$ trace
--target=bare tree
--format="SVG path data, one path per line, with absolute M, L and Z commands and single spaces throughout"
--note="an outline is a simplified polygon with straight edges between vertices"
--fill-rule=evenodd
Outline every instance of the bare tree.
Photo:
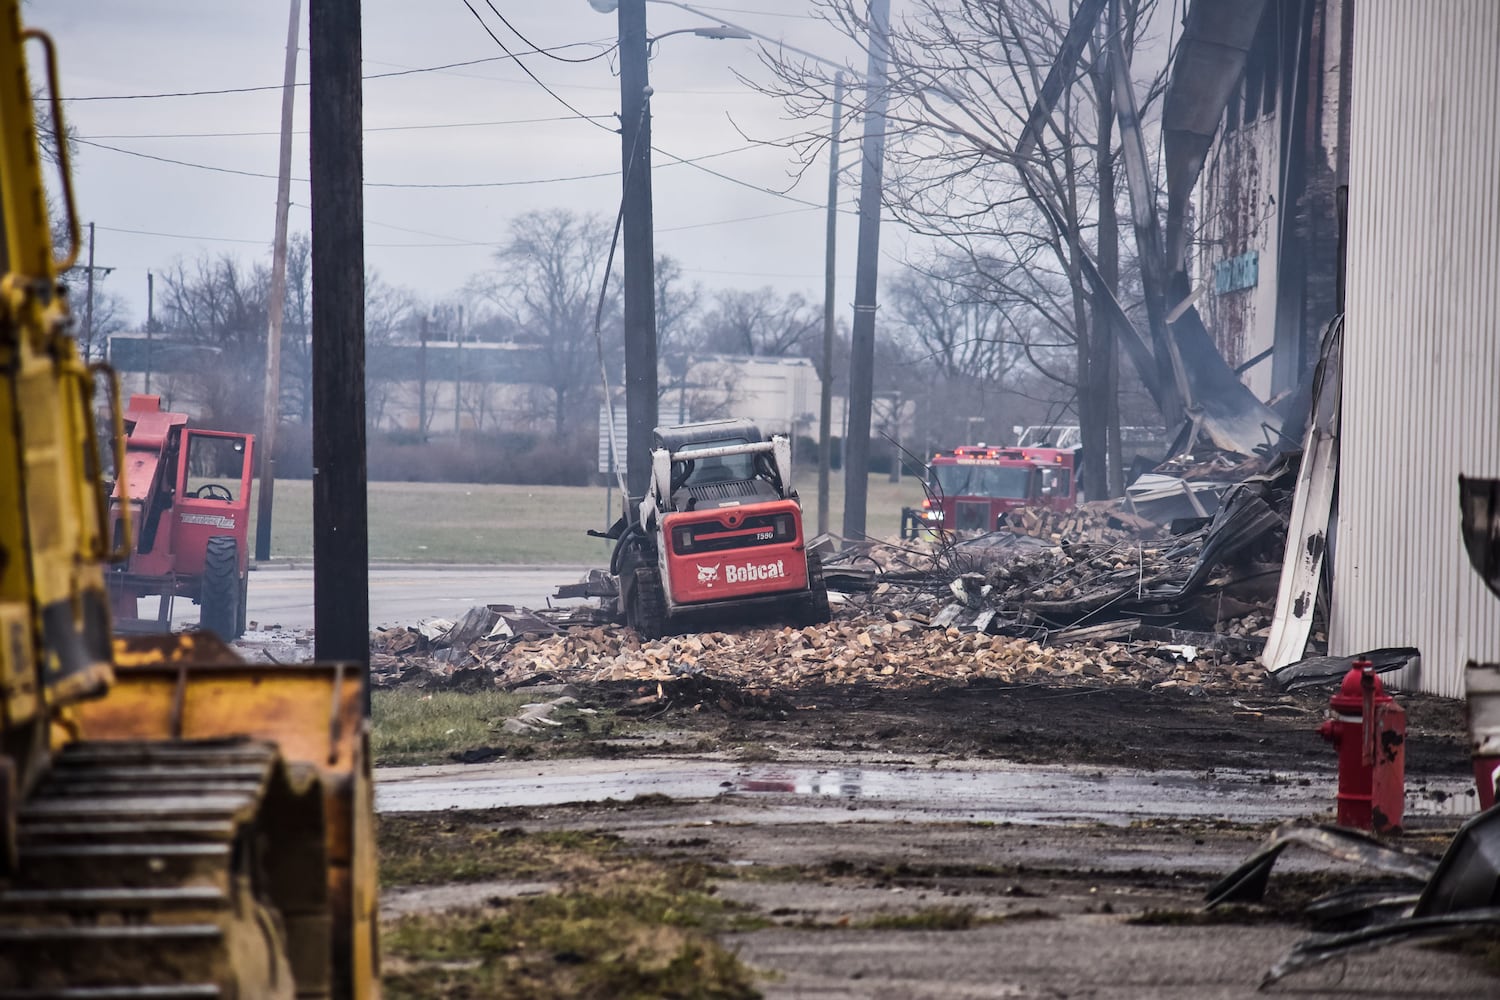
M 657 258 L 654 273 L 656 286 L 655 305 L 659 354 L 664 358 L 674 354 L 682 354 L 697 349 L 701 343 L 701 313 L 703 292 L 700 284 L 685 284 L 681 264 L 672 257 L 662 255 Z
M 598 352 L 594 336 L 595 311 L 609 246 L 610 228 L 601 218 L 564 209 L 527 212 L 513 221 L 508 241 L 494 254 L 498 270 L 474 278 L 472 289 L 495 307 L 516 328 L 516 342 L 534 344 L 540 360 L 541 379 L 549 392 L 554 432 L 560 437 L 578 423 L 593 419 L 587 404 L 598 396 Z M 611 346 L 619 342 L 619 295 L 611 283 L 604 314 Z
M 290 396 L 291 411 L 302 425 L 311 424 L 312 402 L 311 332 L 311 272 L 310 239 L 307 233 L 294 233 L 289 236 L 287 244 L 281 362 L 282 407 L 285 413 Z
M 716 293 L 713 306 L 704 319 L 703 346 L 709 351 L 757 356 L 811 356 L 814 347 L 821 344 L 822 318 L 821 304 L 811 304 L 799 294 L 794 293 L 784 298 L 767 286 L 756 291 L 726 290 Z
M 171 351 L 176 344 L 189 348 L 181 354 L 187 369 L 170 378 L 174 397 L 199 409 L 203 419 L 214 426 L 240 430 L 259 427 L 264 388 L 269 270 L 264 264 L 248 265 L 231 255 L 216 258 L 202 257 L 192 262 L 177 261 L 162 277 L 161 305 L 158 312 L 160 351 Z M 282 357 L 282 411 L 309 423 L 311 402 L 310 305 L 311 297 L 308 240 L 304 233 L 289 239 Z M 389 344 L 410 305 L 410 294 L 385 282 L 373 271 L 366 274 L 366 335 L 369 346 Z M 367 370 L 367 408 L 377 426 L 392 383 L 405 377 L 400 372 L 383 371 L 374 355 Z M 95 289 L 95 332 L 109 333 L 116 322 L 112 296 L 101 297 Z
M 260 426 L 266 328 L 266 296 L 270 278 L 264 267 L 248 267 L 230 255 L 213 259 L 202 257 L 191 265 L 179 261 L 174 268 L 163 275 L 165 328 L 169 338 L 196 348 L 190 355 L 191 377 L 185 391 L 210 426 L 240 430 Z
M 1003 402 L 1012 369 L 1025 360 L 1025 351 L 1010 329 L 1016 318 L 1006 316 L 1006 307 L 994 302 L 987 280 L 968 256 L 945 254 L 901 272 L 890 283 L 885 296 L 893 338 L 911 355 L 900 386 L 908 399 L 915 399 L 921 434 L 941 445 L 968 439 L 971 418 L 992 416 L 997 404 Z M 1027 344 L 1038 356 L 1047 353 L 1042 346 Z M 1010 312 L 1025 311 L 1024 304 L 1010 303 Z
M 1097 306 L 1091 272 L 1095 256 L 1117 244 L 1117 226 L 1099 230 L 1101 218 L 1114 219 L 1112 183 L 1101 190 L 1098 166 L 1118 155 L 1111 134 L 1110 74 L 1099 65 L 1105 48 L 1096 37 L 1105 29 L 1100 2 L 1053 0 L 912 0 L 905 17 L 892 24 L 885 199 L 886 210 L 914 231 L 947 242 L 956 253 L 970 258 L 994 302 L 1026 307 L 1001 313 L 1030 362 L 1046 368 L 1033 347 L 1062 343 L 1072 348 L 1072 373 L 1049 372 L 1073 380 L 1080 421 L 1098 441 L 1111 412 L 1110 353 L 1093 363 L 1102 343 L 1094 335 Z M 776 90 L 797 113 L 818 117 L 833 88 L 823 69 L 770 54 L 766 57 L 781 82 Z M 863 0 L 816 0 L 823 16 L 858 41 L 868 36 Z M 1118 0 L 1124 15 L 1123 52 L 1135 53 L 1155 0 Z M 1107 492 L 1103 447 L 1085 453 L 1085 490 L 1096 497 Z M 1130 356 L 1148 385 L 1155 386 L 1158 365 L 1143 343 Z M 1071 69 L 1048 89 L 1049 74 L 1069 40 L 1076 55 Z M 1086 33 L 1068 35 L 1079 6 L 1092 13 L 1095 24 L 1081 18 Z M 821 146 L 822 136 L 810 136 L 802 148 L 809 163 Z M 1146 105 L 1159 93 L 1166 66 L 1164 59 L 1146 97 Z M 1125 337 L 1128 331 L 1107 329 L 1109 337 Z
M 367 269 L 365 277 L 365 325 L 368 362 L 366 368 L 366 403 L 367 425 L 372 428 L 380 426 L 401 385 L 410 379 L 412 373 L 392 364 L 376 362 L 384 353 L 381 349 L 395 344 L 406 326 L 410 324 L 414 311 L 414 297 L 407 290 L 388 284 L 374 271 Z

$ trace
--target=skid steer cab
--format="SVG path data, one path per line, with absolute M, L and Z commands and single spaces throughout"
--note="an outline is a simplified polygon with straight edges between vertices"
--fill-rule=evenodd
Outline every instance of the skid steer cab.
M 200 627 L 229 642 L 246 629 L 249 503 L 254 443 L 253 435 L 189 428 L 187 414 L 162 411 L 159 395 L 133 395 L 124 416 L 127 435 L 124 466 L 118 472 L 110 500 L 110 529 L 118 543 L 124 536 L 121 509 L 128 505 L 134 535 L 127 559 L 106 573 L 117 631 L 170 631 L 174 598 L 187 597 L 200 606 Z M 154 596 L 160 598 L 153 614 L 142 617 L 140 600 Z
M 644 639 L 691 627 L 717 628 L 741 618 L 760 616 L 809 624 L 829 621 L 830 608 L 819 557 L 807 551 L 800 502 L 791 482 L 791 453 L 788 439 L 780 435 L 765 439 L 750 420 L 720 420 L 657 428 L 653 434 L 652 475 L 646 496 L 640 500 L 633 523 L 615 525 L 618 539 L 611 563 L 624 620 Z

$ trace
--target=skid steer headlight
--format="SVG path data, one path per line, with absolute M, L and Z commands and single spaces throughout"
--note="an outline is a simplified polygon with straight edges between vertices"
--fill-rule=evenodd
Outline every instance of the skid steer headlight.
M 673 546 L 676 551 L 681 552 L 687 552 L 691 550 L 693 545 L 694 539 L 691 527 L 678 527 L 673 530 Z
M 773 522 L 774 538 L 779 541 L 791 540 L 796 534 L 796 522 L 794 516 L 789 513 L 775 515 Z

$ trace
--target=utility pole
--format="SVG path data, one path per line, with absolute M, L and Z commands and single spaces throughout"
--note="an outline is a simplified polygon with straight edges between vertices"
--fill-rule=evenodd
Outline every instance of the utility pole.
M 834 99 L 830 132 L 825 262 L 825 290 L 819 448 L 818 455 L 818 534 L 825 534 L 829 531 L 830 511 L 831 429 L 833 385 L 833 354 L 835 327 L 836 255 L 839 144 L 843 90 L 843 75 L 836 72 L 834 83 Z
M 425 313 L 420 319 L 419 374 L 419 407 L 418 440 L 425 440 L 428 425 L 427 412 L 427 356 L 428 334 L 428 318 Z
M 874 344 L 885 123 L 889 0 L 871 0 L 868 72 L 866 79 L 866 105 L 863 140 L 855 300 L 851 347 L 848 428 L 844 451 L 845 495 L 843 534 L 846 540 L 861 540 L 866 534 L 868 471 L 874 374 Z
M 455 365 L 454 388 L 455 397 L 454 408 L 454 426 L 455 440 L 459 437 L 461 430 L 461 392 L 462 372 L 463 308 L 460 304 L 457 308 L 457 326 L 455 332 Z
M 889 473 L 889 482 L 897 483 L 901 482 L 903 458 L 901 443 L 902 431 L 901 421 L 902 417 L 901 391 L 895 390 L 891 402 L 891 435 L 892 463 Z
M 618 11 L 620 53 L 623 237 L 622 251 L 626 410 L 626 481 L 631 497 L 644 496 L 649 481 L 651 434 L 657 422 L 657 350 L 655 317 L 654 252 L 650 149 L 651 141 L 646 20 L 646 0 L 620 0 Z
M 364 283 L 361 51 L 360 0 L 310 0 L 309 16 L 312 315 L 314 477 L 313 482 L 315 655 L 319 660 L 353 662 L 364 680 L 366 715 L 369 709 L 369 622 L 364 320 Z
M 287 38 L 281 121 L 279 174 L 275 215 L 265 382 L 260 448 L 261 463 L 255 547 L 255 560 L 264 562 L 270 558 L 274 484 L 274 450 L 280 410 L 280 364 L 283 324 L 294 97 L 300 16 L 300 0 L 291 0 Z
M 92 355 L 93 345 L 93 313 L 94 291 L 94 275 L 95 223 L 91 221 L 88 226 L 89 233 L 88 242 L 88 258 L 86 284 L 85 329 L 84 343 L 85 347 L 85 360 Z
M 152 344 L 154 329 L 154 275 L 149 270 L 147 275 L 148 285 L 148 314 L 146 326 L 146 353 L 145 366 L 144 393 L 149 394 L 151 377 L 152 361 Z
M 91 360 L 95 354 L 94 335 L 94 278 L 96 270 L 107 276 L 115 269 L 111 267 L 96 267 L 94 261 L 95 239 L 95 224 L 91 221 L 88 225 L 88 262 L 84 269 L 86 273 L 85 311 L 84 320 L 83 349 L 85 362 Z

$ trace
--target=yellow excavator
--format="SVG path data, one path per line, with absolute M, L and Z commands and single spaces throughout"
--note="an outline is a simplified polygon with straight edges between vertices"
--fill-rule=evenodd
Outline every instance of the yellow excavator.
M 51 40 L 21 24 L 19 0 L 0 0 L 0 204 L 4 235 L 0 274 L 0 998 L 121 1000 L 211 998 L 369 998 L 379 996 L 372 793 L 362 675 L 352 664 L 251 665 L 208 634 L 113 639 L 102 567 L 130 542 L 111 534 L 94 387 L 105 384 L 117 458 L 123 436 L 117 381 L 109 370 L 81 362 L 60 274 L 74 263 L 79 243 Z M 59 258 L 53 246 L 26 54 L 43 55 L 70 250 Z

